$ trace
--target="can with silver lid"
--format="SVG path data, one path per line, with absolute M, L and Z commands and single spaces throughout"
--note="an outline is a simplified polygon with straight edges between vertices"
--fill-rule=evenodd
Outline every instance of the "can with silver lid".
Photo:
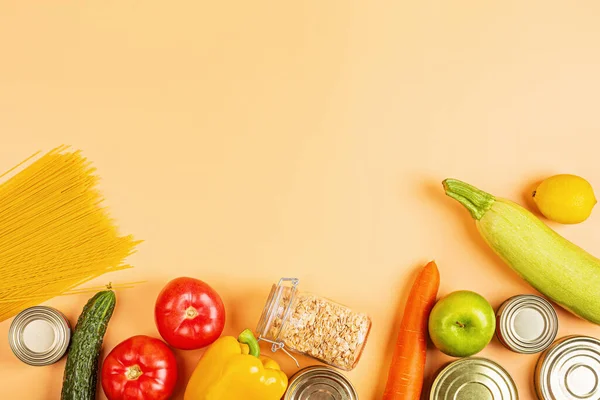
M 532 295 L 518 295 L 510 298 L 501 305 L 496 314 L 497 318 L 497 328 L 496 333 L 499 340 L 504 346 L 515 352 L 525 354 L 532 354 L 541 352 L 548 348 L 554 341 L 558 332 L 558 318 L 555 310 L 549 302 L 540 296 Z
M 348 379 L 342 374 L 333 368 L 322 366 L 314 366 L 304 368 L 292 376 L 289 382 L 288 388 L 284 396 L 283 400 L 358 400 L 358 394 Z
M 545 352 L 541 355 L 536 366 L 534 377 L 534 384 L 537 396 L 541 400 L 600 400 L 600 340 L 585 336 L 568 336 L 558 340 Z
M 9 329 L 9 343 L 12 351 L 22 362 L 35 366 L 49 365 L 58 361 L 66 353 L 71 337 L 71 330 L 68 320 L 56 309 L 44 306 L 35 306 L 23 310 L 14 318 Z
M 439 373 L 433 383 L 430 394 L 430 400 L 518 400 L 518 393 L 516 385 L 507 371 L 496 363 L 488 359 L 473 357 L 458 360 L 450 364 Z

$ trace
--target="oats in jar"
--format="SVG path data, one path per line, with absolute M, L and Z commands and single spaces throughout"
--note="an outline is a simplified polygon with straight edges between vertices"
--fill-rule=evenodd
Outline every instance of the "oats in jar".
M 361 355 L 370 330 L 371 324 L 370 318 L 365 314 L 356 312 L 347 307 L 322 297 L 307 293 L 299 292 L 295 286 L 282 286 L 288 280 L 282 280 L 279 285 L 274 285 L 262 315 L 258 328 L 258 332 L 261 337 L 270 341 L 283 344 L 287 349 L 310 356 L 332 366 L 345 370 L 350 370 L 355 367 Z M 289 280 L 297 285 L 297 280 Z

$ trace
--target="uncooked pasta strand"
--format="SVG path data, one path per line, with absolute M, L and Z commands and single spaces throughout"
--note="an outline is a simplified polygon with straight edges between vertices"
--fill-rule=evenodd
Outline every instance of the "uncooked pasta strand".
M 134 288 L 135 285 L 144 283 L 147 281 L 138 281 L 136 282 L 112 283 L 108 285 L 93 287 L 88 287 L 77 289 L 70 290 L 65 292 L 51 292 L 39 293 L 35 295 L 29 297 L 13 298 L 9 300 L 4 300 L 0 299 L 0 303 L 7 303 L 21 301 L 25 301 L 32 300 L 36 298 L 48 296 L 54 297 L 59 296 L 66 296 L 89 293 L 92 293 L 110 288 L 114 290 L 118 290 Z
M 105 273 L 131 267 L 122 262 L 133 253 L 138 242 L 131 236 L 119 236 L 117 228 L 102 205 L 103 200 L 96 188 L 98 181 L 94 166 L 78 151 L 70 151 L 67 146 L 60 146 L 43 155 L 35 154 L 4 173 L 0 177 L 5 179 L 0 186 L 0 321 L 7 319 L 27 307 L 37 304 L 55 296 L 87 292 L 90 288 L 74 289 L 78 286 Z

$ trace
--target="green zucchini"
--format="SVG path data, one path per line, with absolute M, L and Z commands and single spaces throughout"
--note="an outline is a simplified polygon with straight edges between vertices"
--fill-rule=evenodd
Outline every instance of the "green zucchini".
M 88 301 L 78 319 L 71 342 L 64 373 L 61 400 L 95 400 L 98 371 L 98 360 L 104 336 L 116 303 L 116 298 L 113 290 L 106 290 L 96 294 Z
M 446 179 L 443 183 L 447 195 L 461 203 L 471 214 L 481 235 L 490 247 L 515 271 L 533 287 L 562 307 L 584 319 L 596 324 L 600 323 L 600 260 L 561 236 L 524 208 L 506 199 L 497 198 L 470 185 L 454 179 Z

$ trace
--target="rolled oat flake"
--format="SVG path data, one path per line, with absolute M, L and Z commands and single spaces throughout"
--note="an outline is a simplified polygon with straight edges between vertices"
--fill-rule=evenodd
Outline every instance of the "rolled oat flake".
M 497 311 L 497 337 L 504 346 L 517 353 L 530 354 L 542 352 L 552 344 L 556 337 L 558 330 L 558 318 L 556 312 L 550 303 L 542 297 L 533 295 L 519 295 L 510 298 L 503 303 Z
M 70 341 L 71 329 L 68 321 L 60 312 L 53 308 L 42 306 L 34 306 L 26 309 L 19 313 L 14 319 L 9 329 L 9 343 L 12 351 L 22 362 L 35 366 L 41 366 L 53 364 L 59 360 L 66 352 Z
M 257 327 L 258 339 L 272 344 L 272 351 L 282 350 L 292 357 L 300 365 L 290 352 L 300 353 L 311 357 L 331 366 L 348 371 L 353 369 L 359 361 L 366 343 L 371 327 L 371 321 L 368 315 L 353 310 L 348 307 L 321 296 L 298 290 L 299 280 L 295 278 L 281 278 L 277 285 L 273 285 Z
M 433 383 L 430 394 L 430 400 L 518 400 L 518 394 L 516 385 L 507 371 L 493 361 L 483 358 L 472 357 L 458 360 L 450 364 L 440 372 Z
M 291 377 L 287 391 L 283 400 L 358 400 L 358 396 L 354 388 L 348 379 L 339 372 L 332 368 L 320 366 L 306 367 Z
M 540 400 L 600 400 L 600 340 L 585 336 L 568 336 L 558 340 L 547 350 L 541 355 L 536 366 L 534 377 L 534 383 L 537 395 Z

